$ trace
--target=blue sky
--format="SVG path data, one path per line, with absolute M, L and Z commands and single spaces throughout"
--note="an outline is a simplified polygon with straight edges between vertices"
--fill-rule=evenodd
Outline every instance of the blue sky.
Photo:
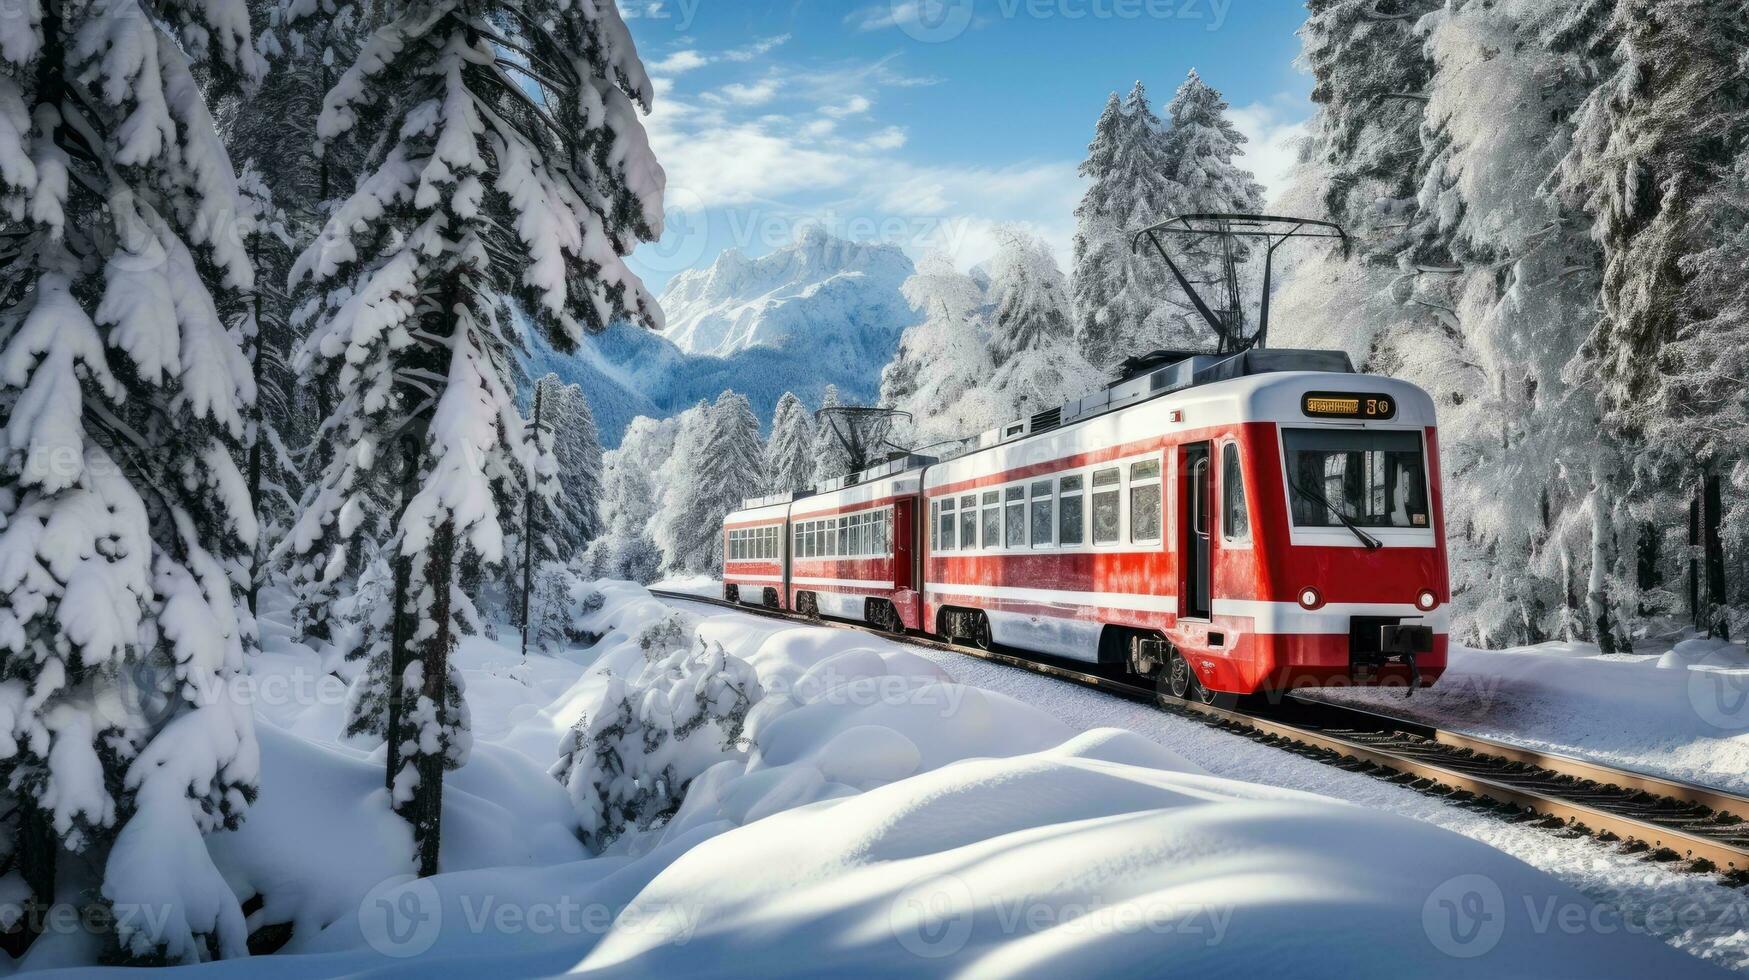
M 640 249 L 633 264 L 658 291 L 679 270 L 709 263 L 726 246 L 758 255 L 791 241 L 801 226 L 815 222 L 846 238 L 895 242 L 914 254 L 944 249 L 966 267 L 987 257 L 996 224 L 1019 221 L 1046 238 L 1066 261 L 1081 181 L 1075 172 L 1107 95 L 1141 79 L 1161 109 L 1192 66 L 1226 95 L 1241 129 L 1253 138 L 1247 163 L 1269 187 L 1279 186 L 1310 108 L 1310 79 L 1294 67 L 1304 7 L 1292 0 L 621 0 L 643 57 L 657 85 L 658 106 L 645 123 L 669 176 L 669 231 L 661 243 Z

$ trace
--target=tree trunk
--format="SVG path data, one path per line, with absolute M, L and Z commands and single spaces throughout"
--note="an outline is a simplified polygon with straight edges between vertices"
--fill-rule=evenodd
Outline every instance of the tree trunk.
M 428 554 L 424 586 L 432 591 L 433 601 L 429 614 L 438 628 L 422 651 L 423 672 L 420 696 L 436 707 L 436 724 L 447 725 L 451 720 L 447 709 L 449 677 L 448 658 L 454 639 L 451 628 L 451 595 L 454 577 L 455 529 L 447 519 L 435 531 Z M 415 759 L 418 782 L 402 814 L 412 825 L 420 877 L 438 874 L 441 831 L 441 810 L 446 751 L 440 747 L 436 752 L 421 752 Z M 410 737 L 417 738 L 419 733 L 409 732 Z
M 1611 563 L 1610 535 L 1607 505 L 1601 489 L 1593 490 L 1591 501 L 1593 521 L 1590 576 L 1587 588 L 1587 605 L 1592 627 L 1602 653 L 1611 654 L 1619 652 L 1616 628 L 1607 593 L 1607 571 Z
M 389 665 L 387 718 L 385 732 L 386 752 L 385 785 L 393 795 L 395 781 L 400 769 L 401 719 L 403 712 L 403 677 L 411 659 L 409 647 L 414 623 L 408 607 L 412 560 L 399 551 L 399 535 L 393 539 L 397 549 L 393 562 L 394 586 Z M 419 467 L 420 444 L 410 436 L 402 439 L 403 469 L 399 503 L 394 526 L 398 528 L 401 518 L 412 498 Z
M 1639 612 L 1641 616 L 1651 616 L 1657 611 L 1645 601 L 1645 595 L 1660 587 L 1662 582 L 1659 566 L 1661 556 L 1660 541 L 1655 525 L 1650 522 L 1642 522 L 1639 528 L 1636 555 L 1636 581 L 1640 593 Z
M 1689 511 L 1687 579 L 1688 605 L 1693 626 L 1698 631 L 1703 629 L 1703 614 L 1701 601 L 1698 553 L 1701 542 L 1701 498 L 1698 492 L 1696 497 L 1690 501 Z
M 520 607 L 520 626 L 522 633 L 521 656 L 526 661 L 528 654 L 533 558 L 538 531 L 536 515 L 537 494 L 535 482 L 539 475 L 530 472 L 525 499 L 524 542 L 524 557 L 522 573 L 522 593 Z M 542 433 L 542 418 L 545 385 L 537 382 L 533 402 L 533 416 L 532 431 L 538 443 Z
M 18 955 L 43 933 L 55 898 L 55 888 L 60 842 L 51 825 L 49 815 L 30 801 L 21 801 L 18 829 L 17 854 L 20 875 L 29 891 L 24 908 Z
M 1721 533 L 1722 517 L 1722 477 L 1710 467 L 1702 474 L 1702 548 L 1706 590 L 1705 623 L 1706 635 L 1729 639 L 1729 624 L 1726 612 L 1728 600 L 1724 546 Z

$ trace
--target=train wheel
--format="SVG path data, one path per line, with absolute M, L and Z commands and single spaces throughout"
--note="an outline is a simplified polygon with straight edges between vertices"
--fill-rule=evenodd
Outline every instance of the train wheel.
M 889 602 L 882 602 L 881 624 L 884 629 L 896 635 L 904 635 L 906 631 L 903 621 L 894 605 Z
M 993 638 L 991 628 L 987 616 L 981 612 L 975 614 L 975 620 L 972 634 L 970 638 L 973 645 L 980 650 L 989 651 L 993 646 Z
M 1171 653 L 1168 668 L 1169 688 L 1173 696 L 1181 700 L 1189 700 L 1194 696 L 1200 699 L 1202 689 L 1187 661 L 1180 652 L 1175 649 Z

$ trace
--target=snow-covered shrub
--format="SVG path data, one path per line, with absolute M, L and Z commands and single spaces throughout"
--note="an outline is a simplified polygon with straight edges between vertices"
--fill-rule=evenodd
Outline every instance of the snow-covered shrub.
M 529 611 L 529 646 L 549 655 L 555 654 L 567 646 L 588 645 L 598 638 L 578 625 L 578 618 L 603 608 L 605 598 L 592 585 L 578 563 L 543 562 L 535 572 Z
M 648 626 L 638 638 L 645 662 L 637 677 L 611 677 L 597 711 L 586 713 L 566 736 L 552 774 L 566 786 L 578 813 L 580 837 L 597 852 L 628 833 L 660 827 L 678 810 L 691 781 L 717 762 L 746 757 L 742 734 L 750 710 L 764 695 L 752 666 L 726 652 L 721 645 L 699 639 L 687 618 L 677 613 Z

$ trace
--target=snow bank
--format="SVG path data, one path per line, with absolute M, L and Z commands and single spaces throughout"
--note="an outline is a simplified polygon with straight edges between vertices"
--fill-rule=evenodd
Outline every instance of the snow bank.
M 546 975 L 568 973 L 704 976 L 848 974 L 1107 975 L 1199 970 L 1225 975 L 1469 976 L 1481 971 L 1554 976 L 1704 975 L 1706 965 L 1608 920 L 1606 908 L 1502 852 L 1424 823 L 1303 793 L 1213 776 L 1170 749 L 1126 730 L 1077 728 L 1017 698 L 957 683 L 948 667 L 873 636 L 684 606 L 679 623 L 755 672 L 761 695 L 746 718 L 745 750 L 703 772 L 667 824 L 629 832 L 593 858 L 576 839 L 577 817 L 561 785 L 547 774 L 565 734 L 648 660 L 638 638 L 677 612 L 631 583 L 599 583 L 602 604 L 578 618 L 600 640 L 592 649 L 523 663 L 511 647 L 475 637 L 456 655 L 480 729 L 472 759 L 445 783 L 443 875 L 412 880 L 409 833 L 385 808 L 380 760 L 344 742 L 313 737 L 289 708 L 262 713 L 263 793 L 242 830 L 212 838 L 215 863 L 240 896 L 264 899 L 248 925 L 293 921 L 294 940 L 280 956 L 206 964 L 206 975 Z M 273 663 L 302 664 L 294 649 Z
M 1591 643 L 1552 643 L 1495 652 L 1454 647 L 1447 672 L 1435 687 L 1406 700 L 1401 691 L 1372 689 L 1326 690 L 1317 696 L 1336 702 L 1372 708 L 1487 737 L 1749 794 L 1749 659 L 1743 644 L 1690 638 L 1665 651 L 1603 656 Z
M 1644 976 L 1663 969 L 1705 974 L 1697 961 L 1640 937 L 1551 930 L 1538 910 L 1590 911 L 1589 899 L 1489 847 L 1416 822 L 1314 797 L 1186 772 L 1170 754 L 1138 736 L 1108 730 L 1084 735 L 1049 750 L 1009 759 L 968 760 L 858 795 L 773 815 L 694 847 L 662 872 L 638 896 L 639 907 L 688 909 L 686 942 L 635 922 L 609 932 L 579 967 L 603 975 L 756 976 L 946 974 L 1066 976 L 1174 974 L 1351 976 Z

